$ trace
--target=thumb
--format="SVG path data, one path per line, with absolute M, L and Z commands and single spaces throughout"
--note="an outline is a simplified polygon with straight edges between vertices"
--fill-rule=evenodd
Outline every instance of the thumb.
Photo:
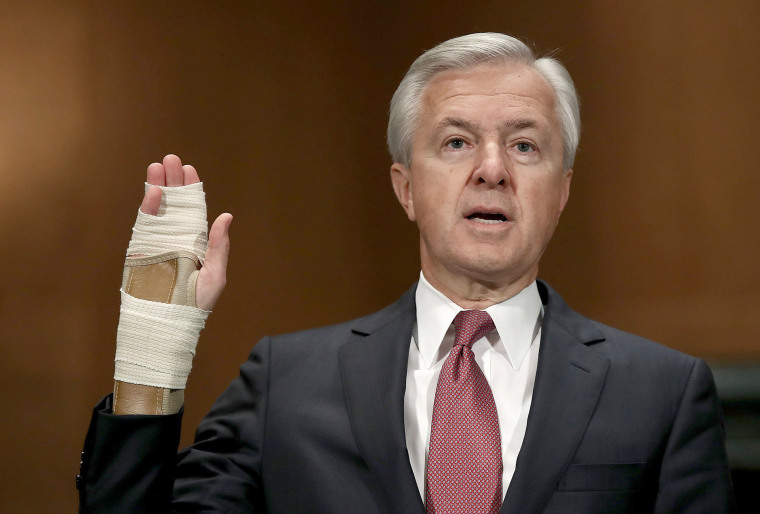
M 229 229 L 233 218 L 231 214 L 225 213 L 217 217 L 213 224 L 209 233 L 208 247 L 203 267 L 200 271 L 196 285 L 196 307 L 206 310 L 211 310 L 221 294 L 226 284 L 226 270 L 230 248 Z
M 217 217 L 213 224 L 209 233 L 209 237 L 204 266 L 211 266 L 226 271 L 227 263 L 230 249 L 229 228 L 234 217 L 228 213 L 223 213 Z

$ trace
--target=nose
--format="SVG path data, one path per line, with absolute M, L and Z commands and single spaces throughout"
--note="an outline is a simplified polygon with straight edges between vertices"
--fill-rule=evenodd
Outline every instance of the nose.
M 481 146 L 476 167 L 472 177 L 476 184 L 485 184 L 490 188 L 505 187 L 509 184 L 510 178 L 508 167 L 508 158 L 506 154 L 506 150 L 499 144 L 495 142 L 490 142 Z

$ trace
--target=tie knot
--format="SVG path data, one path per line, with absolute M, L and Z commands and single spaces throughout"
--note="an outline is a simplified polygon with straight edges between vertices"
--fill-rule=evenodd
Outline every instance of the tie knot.
M 455 333 L 455 345 L 461 345 L 471 347 L 473 343 L 495 328 L 495 324 L 490 316 L 487 312 L 478 310 L 469 310 L 458 313 L 454 319 Z

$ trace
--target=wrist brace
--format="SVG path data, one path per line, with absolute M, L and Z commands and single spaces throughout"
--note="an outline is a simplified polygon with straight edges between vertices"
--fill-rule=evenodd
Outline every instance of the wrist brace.
M 205 197 L 201 183 L 178 187 L 160 187 L 162 191 L 161 207 L 156 217 L 139 211 L 127 253 L 121 290 L 122 302 L 117 338 L 114 379 L 119 382 L 176 390 L 184 389 L 191 367 L 197 341 L 209 312 L 195 308 L 195 283 L 207 246 L 207 231 Z
M 209 312 L 193 307 L 148 301 L 132 297 L 122 289 L 121 294 L 122 301 L 119 326 L 117 332 L 116 366 L 115 379 L 132 383 L 172 389 L 185 389 L 200 332 L 203 328 Z

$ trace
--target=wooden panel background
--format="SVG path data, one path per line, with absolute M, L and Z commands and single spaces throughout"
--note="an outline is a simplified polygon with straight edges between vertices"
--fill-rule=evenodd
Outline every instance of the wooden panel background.
M 422 51 L 449 37 L 475 31 L 503 31 L 529 39 L 542 51 L 558 49 L 581 91 L 584 126 L 570 203 L 541 271 L 579 312 L 696 355 L 724 361 L 760 361 L 760 275 L 755 271 L 760 247 L 760 182 L 758 178 L 760 3 L 752 0 L 722 2 L 645 0 L 637 2 L 487 1 L 471 4 L 449 1 L 288 2 L 278 6 L 251 2 L 110 2 L 32 0 L 0 3 L 0 335 L 0 382 L 4 420 L 0 426 L 0 512 L 72 512 L 76 504 L 74 478 L 91 407 L 110 389 L 121 261 L 139 201 L 145 166 L 172 151 L 197 167 L 206 183 L 211 215 L 228 210 L 235 215 L 228 289 L 204 332 L 189 387 L 183 443 L 260 336 L 337 322 L 372 311 L 394 300 L 418 274 L 417 235 L 392 197 L 384 139 L 388 100 L 409 63 Z

